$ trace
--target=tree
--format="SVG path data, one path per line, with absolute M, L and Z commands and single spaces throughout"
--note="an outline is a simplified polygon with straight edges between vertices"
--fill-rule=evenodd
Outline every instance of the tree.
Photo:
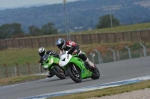
M 40 29 L 38 27 L 31 25 L 33 26 L 29 26 L 28 31 L 29 29 L 29 34 L 33 36 L 37 36 L 42 34 Z
M 120 25 L 120 21 L 112 15 L 106 15 L 101 17 L 100 16 L 99 21 L 96 27 L 99 28 L 108 28 L 114 26 L 112 27 L 119 26 Z
M 14 37 L 20 37 L 20 35 L 23 36 L 24 34 L 21 27 L 21 24 L 17 23 L 14 23 L 10 24 L 4 24 L 1 26 L 0 27 L 0 38 L 2 39 Z
M 12 36 L 10 37 L 23 37 L 24 34 L 22 28 L 21 29 L 21 24 L 19 23 L 13 23 L 9 25 L 10 31 L 10 33 L 8 33 Z
M 59 33 L 56 31 L 58 30 L 53 27 L 54 25 L 55 24 L 50 22 L 48 23 L 44 25 L 43 25 L 41 29 L 44 35 L 55 34 Z
M 5 24 L 1 26 L 0 27 L 0 38 L 3 39 L 7 38 L 10 34 L 10 29 L 9 24 Z

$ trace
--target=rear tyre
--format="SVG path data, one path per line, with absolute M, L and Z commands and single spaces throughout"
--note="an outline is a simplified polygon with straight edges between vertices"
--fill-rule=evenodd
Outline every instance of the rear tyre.
M 58 78 L 62 79 L 66 79 L 64 78 L 66 77 L 64 69 L 57 65 L 56 64 L 52 70 L 53 74 L 55 74 Z
M 93 74 L 92 74 L 91 78 L 94 79 L 92 80 L 99 79 L 100 75 L 100 72 L 99 71 L 96 67 L 92 69 Z
M 77 83 L 80 83 L 82 80 L 81 76 L 81 72 L 79 68 L 74 65 L 70 65 L 72 66 L 68 66 L 67 70 L 68 74 L 73 81 Z

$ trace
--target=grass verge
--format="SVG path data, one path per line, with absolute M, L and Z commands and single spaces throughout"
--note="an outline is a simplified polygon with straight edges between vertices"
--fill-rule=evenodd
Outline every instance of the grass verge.
M 48 99 L 84 99 L 94 97 L 98 97 L 107 96 L 111 95 L 118 94 L 126 92 L 130 92 L 134 90 L 138 90 L 148 88 L 150 88 L 150 80 L 146 81 L 145 81 L 133 84 L 126 85 L 115 87 L 108 88 L 97 90 L 92 91 L 84 92 L 81 93 L 68 95 L 55 97 L 47 98 Z
M 4 86 L 9 85 L 22 83 L 30 81 L 32 81 L 42 79 L 47 77 L 45 75 L 41 75 L 35 76 L 37 75 L 32 75 L 30 76 L 23 76 L 15 77 L 5 78 L 1 78 L 0 81 L 0 86 Z

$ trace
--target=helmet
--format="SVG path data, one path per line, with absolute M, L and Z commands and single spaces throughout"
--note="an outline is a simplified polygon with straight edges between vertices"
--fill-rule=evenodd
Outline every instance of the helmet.
M 38 50 L 39 55 L 42 56 L 46 53 L 46 49 L 44 47 L 40 47 Z
M 62 50 L 64 47 L 65 49 L 66 43 L 66 42 L 63 38 L 59 38 L 56 42 L 56 44 L 58 47 L 58 48 Z

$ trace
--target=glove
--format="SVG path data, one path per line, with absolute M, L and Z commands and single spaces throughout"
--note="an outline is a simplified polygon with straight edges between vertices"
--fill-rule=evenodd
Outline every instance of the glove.
M 73 47 L 69 47 L 71 48 L 67 51 L 67 54 L 73 54 L 71 52 L 73 49 Z

